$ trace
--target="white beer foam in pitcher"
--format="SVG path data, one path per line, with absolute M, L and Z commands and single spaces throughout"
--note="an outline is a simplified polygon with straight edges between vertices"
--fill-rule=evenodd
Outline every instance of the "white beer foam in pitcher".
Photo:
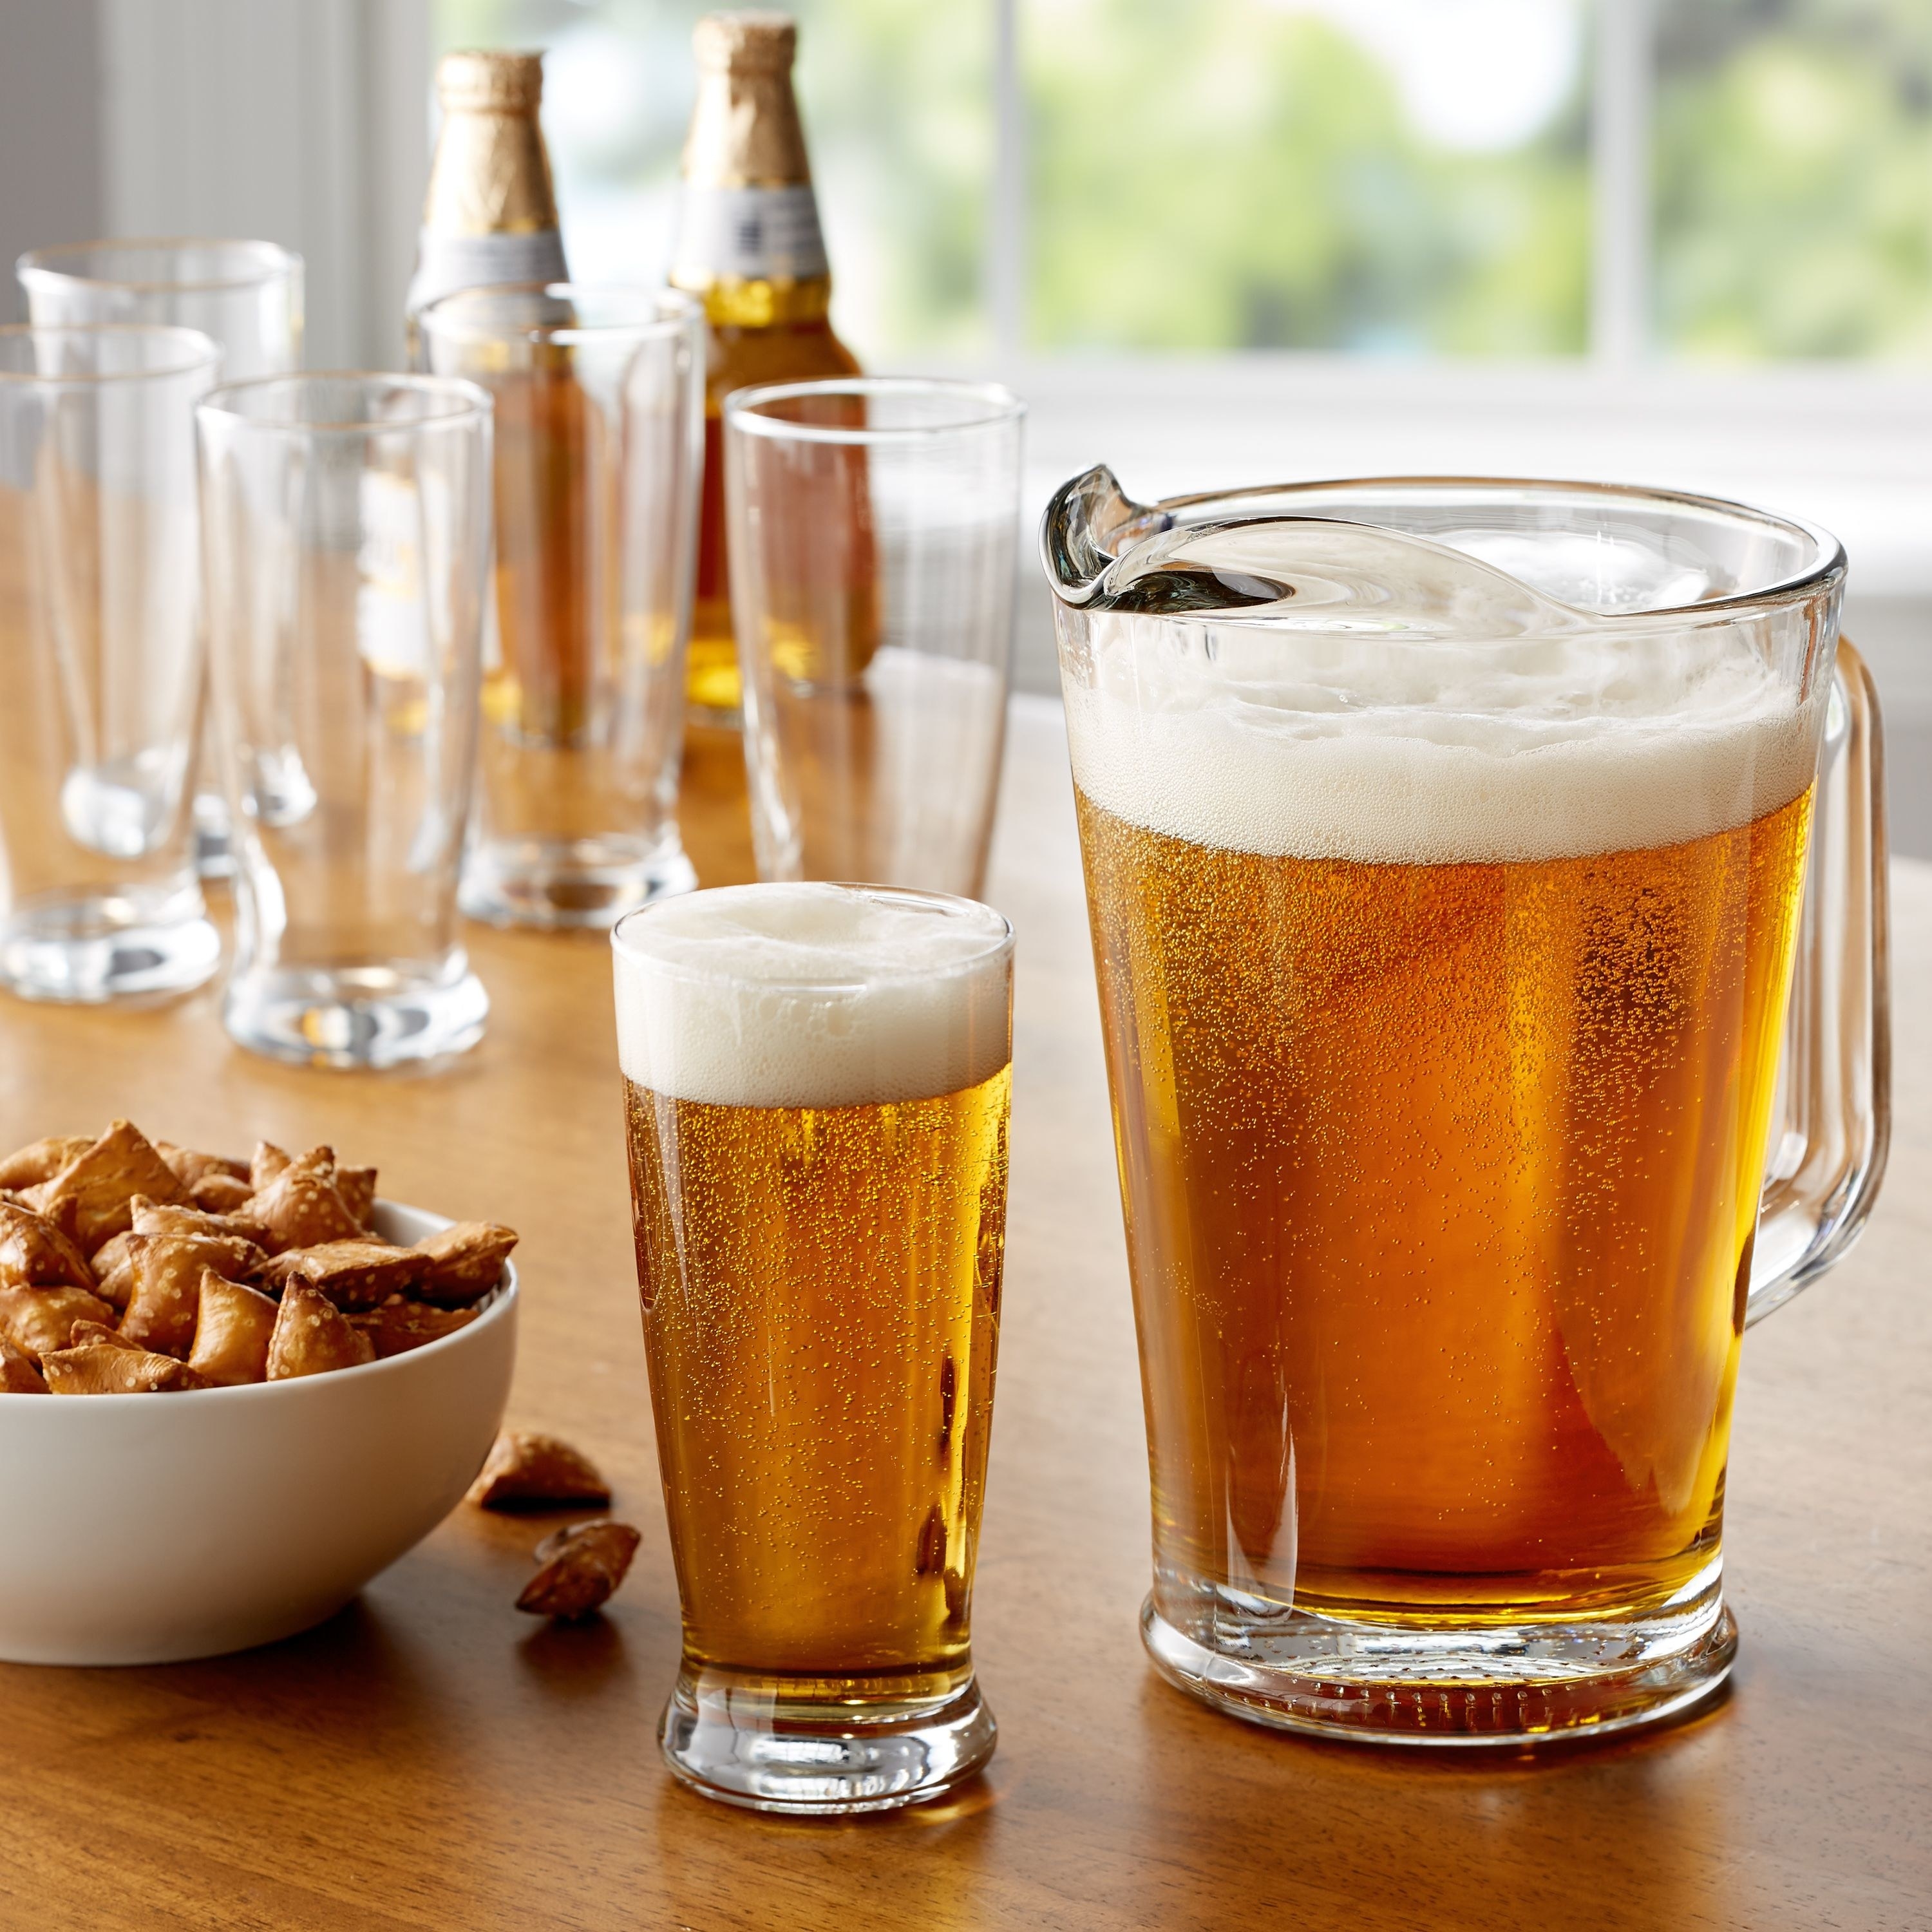
M 888 893 L 813 882 L 718 888 L 668 901 L 622 926 L 614 947 L 620 1062 L 628 1080 L 662 1096 L 719 1105 L 796 1107 L 857 1105 L 936 1096 L 980 1084 L 1006 1064 L 1010 1053 L 1007 928 L 998 914 L 965 901 L 942 906 Z
M 1192 842 L 1264 855 L 1412 863 L 1522 862 L 1672 844 L 1739 826 L 1792 800 L 1811 782 L 1824 680 L 1815 676 L 1803 703 L 1735 619 L 1623 616 L 1610 621 L 1555 599 L 1474 556 L 1400 533 L 1337 522 L 1282 520 L 1164 536 L 1148 548 L 1161 568 L 1202 568 L 1241 594 L 1240 609 L 1190 609 L 1184 616 L 1102 605 L 1060 620 L 1085 631 L 1086 681 L 1069 680 L 1067 720 L 1075 778 L 1090 801 L 1130 823 Z M 1120 577 L 1129 598 L 1149 580 L 1130 555 Z M 1625 590 L 1605 607 L 1642 609 Z

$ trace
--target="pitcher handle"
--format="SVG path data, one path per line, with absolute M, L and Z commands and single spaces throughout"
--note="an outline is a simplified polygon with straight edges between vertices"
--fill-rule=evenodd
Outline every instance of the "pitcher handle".
M 1820 752 L 1810 860 L 1768 1162 L 1744 1318 L 1747 1327 L 1784 1304 L 1830 1268 L 1852 1245 L 1871 1210 L 1887 1162 L 1891 1132 L 1888 905 L 1882 721 L 1876 691 L 1862 656 L 1841 639 Z

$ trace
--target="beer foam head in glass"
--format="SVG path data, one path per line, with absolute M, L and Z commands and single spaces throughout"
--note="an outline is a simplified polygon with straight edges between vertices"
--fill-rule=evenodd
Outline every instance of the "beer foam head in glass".
M 1408 1742 L 1480 1742 L 1646 1722 L 1706 1695 L 1730 1668 L 1736 1630 L 1721 1597 L 1721 1510 L 1732 1390 L 1743 1327 L 1831 1264 L 1869 1211 L 1886 1141 L 1876 709 L 1862 664 L 1836 635 L 1844 554 L 1822 531 L 1733 504 L 1628 489 L 1424 479 L 1301 486 L 1139 506 L 1096 470 L 1058 494 L 1045 526 L 1128 1224 L 1154 1487 L 1156 1573 L 1142 1626 L 1157 1666 L 1196 1694 L 1265 1723 Z M 1818 1046 L 1779 1066 L 1786 1025 Z
M 995 1736 L 970 1659 L 970 1599 L 990 1423 L 1003 1257 L 1010 1084 L 1011 932 L 1000 915 L 971 901 L 880 887 L 793 882 L 708 890 L 633 912 L 614 929 L 615 987 L 640 1296 L 658 1449 L 683 1618 L 683 1658 L 660 1733 L 673 1772 L 704 1795 L 760 1809 L 836 1812 L 884 1808 L 942 1795 L 986 1762 Z

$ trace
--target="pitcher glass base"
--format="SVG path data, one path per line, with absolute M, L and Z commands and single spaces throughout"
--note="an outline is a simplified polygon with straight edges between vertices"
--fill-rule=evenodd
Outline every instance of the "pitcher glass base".
M 674 832 L 669 837 L 650 842 L 625 838 L 546 840 L 504 839 L 485 842 L 472 850 L 466 862 L 459 897 L 460 909 L 469 917 L 492 925 L 545 929 L 607 929 L 634 908 L 694 889 L 696 873 Z
M 941 1797 L 976 1772 L 992 1754 L 998 1729 L 972 1678 L 940 1697 L 806 1704 L 774 1696 L 770 1680 L 685 1664 L 662 1716 L 659 1742 L 672 1773 L 695 1792 L 712 1799 L 755 1810 L 802 1815 L 833 1815 L 890 1810 Z
M 1142 1639 L 1156 1668 L 1168 1682 L 1220 1709 L 1255 1723 L 1328 1737 L 1400 1745 L 1486 1747 L 1520 1745 L 1598 1736 L 1656 1723 L 1692 1707 L 1721 1685 L 1734 1660 L 1738 1634 L 1714 1564 L 1681 1600 L 1648 1617 L 1445 1629 L 1419 1629 L 1270 1608 L 1257 1616 L 1229 1604 L 1212 1618 L 1212 1646 L 1170 1623 L 1148 1597 L 1142 1617 Z

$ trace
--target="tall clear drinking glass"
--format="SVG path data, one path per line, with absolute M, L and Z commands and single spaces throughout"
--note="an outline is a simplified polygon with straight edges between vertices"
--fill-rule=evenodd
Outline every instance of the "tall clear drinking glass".
M 683 1654 L 660 1738 L 673 1772 L 704 1795 L 759 1809 L 826 1813 L 878 1810 L 940 1796 L 986 1762 L 996 1734 L 974 1673 L 970 1612 L 991 1421 L 1002 1280 L 1010 1081 L 1011 929 L 988 907 L 947 896 L 827 884 L 788 882 L 704 891 L 635 912 L 614 930 L 615 980 L 639 1282 L 661 1467 L 682 1615 Z
M 1267 1724 L 1396 1742 L 1482 1744 L 1647 1723 L 1705 1696 L 1729 1671 L 1737 1635 L 1722 1594 L 1722 1503 L 1742 1330 L 1843 1253 L 1872 1205 L 1888 1134 L 1882 837 L 1876 700 L 1861 662 L 1837 636 L 1844 552 L 1814 527 L 1722 502 L 1623 488 L 1425 479 L 1312 484 L 1133 505 L 1100 470 L 1062 489 L 1046 524 L 1141 1348 L 1154 1506 L 1154 1576 L 1142 1629 L 1162 1673 L 1209 1702 Z
M 734 613 L 745 695 L 745 742 L 758 870 L 764 879 L 862 879 L 972 896 L 982 884 L 1001 762 L 1014 608 L 1023 404 L 997 385 L 856 377 L 737 391 L 724 404 L 727 511 Z
M 93 241 L 37 249 L 21 255 L 16 265 L 29 320 L 38 326 L 137 322 L 187 326 L 208 334 L 221 351 L 220 380 L 230 382 L 292 371 L 301 367 L 304 320 L 304 265 L 301 256 L 271 242 L 242 239 L 166 238 Z M 198 748 L 195 809 L 198 862 L 205 874 L 225 874 L 230 860 L 225 811 L 218 790 L 201 778 L 213 765 L 206 750 Z
M 672 292 L 538 285 L 464 291 L 429 305 L 418 318 L 427 367 L 438 374 L 472 378 L 492 394 L 495 410 L 494 624 L 487 628 L 480 789 L 460 902 L 471 917 L 544 928 L 608 926 L 628 909 L 695 884 L 675 817 L 704 428 L 703 311 L 689 298 Z
M 213 682 L 228 798 L 238 836 L 236 956 L 223 1009 L 230 1035 L 252 1049 L 304 1064 L 378 1066 L 438 1059 L 480 1039 L 488 1002 L 458 940 L 456 890 L 473 778 L 490 526 L 490 399 L 470 383 L 431 377 L 343 374 L 270 378 L 216 390 L 199 410 Z
M 194 875 L 188 792 L 202 675 L 200 554 L 194 460 L 194 405 L 214 381 L 218 351 L 207 336 L 182 328 L 0 328 L 0 984 L 25 998 L 86 1001 L 183 991 L 209 977 L 220 954 Z

